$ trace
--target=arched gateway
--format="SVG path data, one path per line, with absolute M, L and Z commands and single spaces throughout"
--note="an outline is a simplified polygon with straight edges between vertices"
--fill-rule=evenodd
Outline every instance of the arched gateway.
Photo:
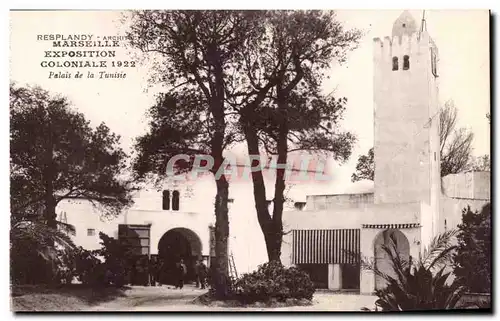
M 196 233 L 189 229 L 185 228 L 174 228 L 166 232 L 161 238 L 158 244 L 158 258 L 162 261 L 163 267 L 160 277 L 161 282 L 165 284 L 175 284 L 176 264 L 182 259 L 186 265 L 187 271 L 186 281 L 191 281 L 195 279 L 194 267 L 197 259 L 202 258 L 202 245 L 200 239 Z
M 395 229 L 387 229 L 380 232 L 375 239 L 374 244 L 375 266 L 378 270 L 389 276 L 394 276 L 393 269 L 389 254 L 383 248 L 384 245 L 390 249 L 392 249 L 392 253 L 394 253 L 394 249 L 398 252 L 399 256 L 402 260 L 409 261 L 410 249 L 408 238 L 399 230 Z M 375 277 L 375 289 L 378 290 L 383 289 L 386 285 L 386 281 L 377 274 Z

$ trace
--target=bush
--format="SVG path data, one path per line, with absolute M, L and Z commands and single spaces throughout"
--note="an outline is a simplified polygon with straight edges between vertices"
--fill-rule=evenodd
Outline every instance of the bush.
M 382 290 L 377 290 L 376 294 L 379 298 L 376 302 L 376 306 L 381 308 L 382 311 L 444 310 L 457 308 L 457 303 L 465 290 L 457 282 L 453 282 L 449 285 L 446 284 L 452 272 L 444 273 L 445 267 L 441 268 L 438 272 L 434 274 L 423 266 L 418 266 L 412 272 L 410 267 L 403 268 L 401 277 L 405 283 L 396 278 L 391 278 L 386 288 Z
M 74 255 L 75 265 L 75 269 L 74 274 L 80 282 L 87 285 L 98 286 L 104 284 L 103 264 L 96 255 L 95 251 L 90 251 L 80 247 L 76 249 Z
M 454 259 L 455 267 L 454 272 L 459 282 L 467 287 L 468 291 L 476 293 L 491 293 L 491 260 L 492 256 L 491 247 L 491 204 L 487 203 L 480 212 L 473 212 L 469 207 L 463 210 L 462 215 L 462 224 L 459 225 L 458 244 L 457 252 Z
M 280 263 L 272 262 L 261 265 L 257 270 L 249 274 L 245 274 L 235 282 L 233 293 L 235 299 L 243 303 L 266 302 L 273 300 L 283 302 L 289 299 L 304 299 L 311 300 L 315 290 L 314 286 L 307 273 L 295 267 L 286 268 Z
M 76 275 L 76 264 L 75 260 L 76 250 L 57 250 L 57 257 L 56 276 L 58 283 L 67 284 L 71 284 L 73 279 Z
M 49 227 L 43 222 L 20 217 L 16 217 L 12 216 L 10 235 L 10 259 L 11 281 L 14 284 L 57 284 L 61 281 L 58 269 L 61 263 L 60 253 L 63 251 L 69 252 L 75 248 L 69 236 L 60 230 Z
M 89 251 L 81 247 L 76 248 L 71 251 L 59 251 L 57 263 L 57 278 L 64 283 L 70 283 L 74 277 L 83 284 L 98 287 L 111 285 L 122 286 L 128 283 L 128 278 L 131 268 L 131 262 L 129 262 L 132 257 L 127 247 L 122 244 L 117 240 L 100 232 L 101 244 L 101 249 Z
M 104 273 L 105 283 L 109 283 L 118 286 L 122 286 L 129 282 L 128 277 L 132 268 L 130 263 L 137 259 L 129 248 L 118 240 L 101 232 L 99 236 L 101 240 L 101 245 L 103 247 L 95 252 L 104 258 L 103 273 Z
M 101 244 L 101 249 L 91 251 L 80 247 L 62 247 L 47 246 L 43 247 L 33 238 L 24 237 L 24 234 L 30 235 L 29 230 L 19 237 L 11 237 L 11 253 L 10 258 L 11 280 L 12 284 L 70 284 L 75 278 L 83 284 L 100 287 L 110 285 L 122 286 L 126 284 L 131 265 L 129 261 L 132 257 L 129 250 L 117 240 L 100 232 Z M 53 231 L 44 231 L 48 234 Z
M 37 253 L 35 246 L 37 244 L 26 243 L 22 244 L 17 244 L 11 245 L 10 262 L 10 275 L 12 284 L 50 284 L 54 278 L 54 274 L 50 263 Z
M 74 274 L 81 283 L 94 286 L 109 286 L 107 285 L 123 286 L 128 282 L 127 278 L 130 269 L 128 260 L 130 256 L 126 248 L 117 240 L 100 232 L 101 244 L 101 249 L 92 251 L 86 250 L 81 247 L 77 248 L 74 253 L 75 269 Z
M 451 260 L 451 255 L 456 247 L 451 244 L 457 231 L 449 231 L 435 237 L 428 248 L 415 261 L 411 257 L 407 260 L 399 255 L 397 240 L 392 234 L 389 244 L 382 247 L 389 259 L 392 267 L 392 275 L 388 274 L 374 266 L 366 266 L 383 279 L 388 283 L 384 289 L 375 291 L 379 299 L 375 302 L 376 310 L 389 311 L 441 310 L 454 309 L 466 289 L 458 283 L 451 281 L 451 272 L 446 272 Z

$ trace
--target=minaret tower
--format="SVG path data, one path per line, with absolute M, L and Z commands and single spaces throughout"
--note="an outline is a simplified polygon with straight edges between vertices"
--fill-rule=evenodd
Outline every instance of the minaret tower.
M 439 199 L 441 191 L 440 163 L 438 87 L 438 50 L 423 24 L 419 26 L 408 11 L 404 11 L 394 23 L 391 37 L 386 37 L 382 40 L 378 38 L 374 39 L 374 125 L 375 187 L 375 203 L 403 203 L 423 201 L 427 206 L 436 230 L 439 210 Z

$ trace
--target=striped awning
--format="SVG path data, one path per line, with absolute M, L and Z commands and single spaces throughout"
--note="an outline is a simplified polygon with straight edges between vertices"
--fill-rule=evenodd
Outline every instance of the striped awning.
M 362 224 L 363 229 L 364 228 L 377 229 L 401 229 L 416 228 L 421 227 L 419 223 L 407 223 L 403 224 Z
M 360 254 L 360 229 L 332 229 L 330 230 L 293 230 L 293 247 L 292 260 L 294 264 L 335 264 L 358 263 Z

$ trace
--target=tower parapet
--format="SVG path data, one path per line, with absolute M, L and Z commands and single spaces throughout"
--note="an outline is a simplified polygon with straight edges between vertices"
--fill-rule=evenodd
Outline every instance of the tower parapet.
M 387 36 L 382 39 L 378 38 L 379 37 L 373 39 L 373 48 L 374 58 L 379 67 L 392 66 L 394 58 L 398 58 L 398 62 L 401 63 L 405 60 L 404 56 L 408 56 L 410 61 L 416 61 L 421 60 L 420 56 L 425 53 L 424 57 L 432 48 L 437 56 L 438 51 L 433 41 L 426 30 L 422 33 L 417 32 L 410 34 L 405 34 L 400 36 L 396 35 L 389 37 Z

